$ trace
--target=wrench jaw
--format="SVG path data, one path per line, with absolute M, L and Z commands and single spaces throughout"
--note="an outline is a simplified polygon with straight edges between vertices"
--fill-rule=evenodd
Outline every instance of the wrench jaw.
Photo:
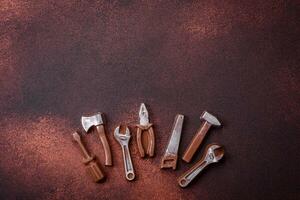
M 128 144 L 129 141 L 131 137 L 130 132 L 128 128 L 129 127 L 126 127 L 125 134 L 121 134 L 120 131 L 120 126 L 119 126 L 115 129 L 114 134 L 115 139 L 119 142 L 119 143 L 125 145 L 123 144 Z
M 216 144 L 213 144 L 209 145 L 209 146 L 207 150 L 207 154 L 205 159 L 206 161 L 211 163 L 215 163 L 222 159 L 224 155 L 224 148 L 221 146 Z
M 178 183 L 180 187 L 184 188 L 188 186 L 198 174 L 199 174 L 209 165 L 213 163 L 216 163 L 223 158 L 224 154 L 224 148 L 221 146 L 217 144 L 211 144 L 207 146 L 203 157 L 193 166 L 181 176 L 178 179 Z

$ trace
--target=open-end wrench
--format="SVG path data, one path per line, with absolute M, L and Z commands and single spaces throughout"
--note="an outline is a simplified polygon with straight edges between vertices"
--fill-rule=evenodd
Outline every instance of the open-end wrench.
M 114 136 L 121 146 L 123 155 L 124 165 L 126 179 L 129 181 L 131 181 L 135 178 L 135 174 L 131 158 L 129 148 L 129 143 L 131 136 L 128 127 L 126 127 L 125 134 L 120 133 L 120 126 L 118 126 L 115 130 L 114 132 Z
M 221 146 L 217 144 L 211 144 L 209 145 L 208 145 L 204 153 L 204 156 L 191 168 L 178 178 L 178 182 L 181 187 L 186 187 L 201 171 L 209 165 L 209 164 L 219 162 L 217 161 L 221 160 L 224 155 L 224 148 Z

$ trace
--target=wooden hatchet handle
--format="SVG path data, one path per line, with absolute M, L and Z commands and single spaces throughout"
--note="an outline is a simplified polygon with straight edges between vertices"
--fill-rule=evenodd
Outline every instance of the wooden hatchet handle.
M 105 157 L 105 165 L 108 166 L 112 166 L 112 157 L 110 147 L 108 143 L 107 136 L 106 138 L 105 130 L 103 125 L 99 125 L 97 126 L 96 126 L 98 134 L 104 149 Z

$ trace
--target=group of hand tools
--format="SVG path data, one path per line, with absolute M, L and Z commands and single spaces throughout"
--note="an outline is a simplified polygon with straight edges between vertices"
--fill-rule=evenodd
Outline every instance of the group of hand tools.
M 139 122 L 136 126 L 136 130 L 137 147 L 141 158 L 147 156 L 152 157 L 154 156 L 155 142 L 155 137 L 153 128 L 153 124 L 149 120 L 149 114 L 144 103 L 142 103 L 139 110 Z M 203 156 L 198 162 L 178 178 L 178 182 L 179 186 L 184 187 L 188 186 L 191 181 L 205 168 L 210 164 L 218 162 L 224 155 L 224 148 L 217 144 L 209 144 L 205 149 Z M 178 113 L 175 118 L 171 133 L 170 139 L 164 154 L 161 160 L 160 168 L 171 168 L 176 169 L 178 157 L 178 151 L 184 119 L 184 115 Z M 97 113 L 90 116 L 82 116 L 81 121 L 83 128 L 87 134 L 95 129 L 103 146 L 105 157 L 105 166 L 112 166 L 112 156 L 109 144 L 105 132 L 103 113 Z M 122 150 L 125 176 L 128 181 L 131 181 L 135 179 L 135 172 L 131 158 L 129 144 L 131 136 L 128 126 L 123 126 L 119 125 L 114 131 L 114 138 L 120 145 Z M 200 128 L 196 133 L 186 150 L 182 158 L 185 162 L 189 163 L 196 152 L 199 148 L 206 134 L 211 126 L 220 126 L 221 124 L 216 117 L 206 111 L 204 111 L 200 118 L 204 122 Z M 98 182 L 104 180 L 105 176 L 97 162 L 96 158 L 93 154 L 89 154 L 83 143 L 79 132 L 73 133 L 73 138 L 78 144 L 84 157 L 83 162 L 89 175 L 90 175 L 95 182 Z
M 224 154 L 224 148 L 217 144 L 209 144 L 206 149 L 202 158 L 198 162 L 182 175 L 178 179 L 178 184 L 182 187 L 188 186 L 191 181 L 206 167 L 210 164 L 218 162 L 222 158 Z M 171 135 L 168 145 L 164 154 L 161 161 L 161 168 L 171 168 L 176 169 L 178 156 L 178 151 L 184 119 L 184 115 L 180 114 L 177 114 L 172 128 Z M 204 121 L 201 127 L 196 133 L 193 138 L 186 150 L 182 158 L 185 162 L 189 163 L 196 152 L 199 148 L 205 136 L 209 129 L 212 125 L 216 126 L 220 126 L 221 124 L 216 117 L 206 111 L 204 111 L 200 118 L 200 119 Z
M 149 115 L 146 107 L 143 102 L 140 107 L 139 114 L 140 123 L 136 124 L 137 130 L 136 137 L 137 135 L 137 144 L 140 155 L 142 158 L 146 156 L 152 157 L 154 156 L 155 142 L 155 137 L 154 133 L 153 126 L 149 121 Z M 82 116 L 81 119 L 82 126 L 86 133 L 92 132 L 95 129 L 104 148 L 105 160 L 105 166 L 112 166 L 112 156 L 110 148 L 105 132 L 104 122 L 104 118 L 103 113 L 97 113 L 90 116 Z M 114 137 L 116 141 L 120 144 L 122 150 L 124 165 L 125 172 L 125 176 L 128 181 L 131 181 L 135 179 L 135 174 L 129 148 L 129 143 L 131 136 L 129 128 L 126 126 L 120 126 L 115 129 L 114 133 Z M 104 174 L 98 164 L 95 155 L 91 156 L 84 145 L 78 132 L 73 133 L 73 138 L 78 144 L 83 154 L 84 158 L 83 162 L 87 167 L 87 171 L 95 182 L 99 182 L 105 178 Z M 121 131 L 122 127 L 125 130 Z

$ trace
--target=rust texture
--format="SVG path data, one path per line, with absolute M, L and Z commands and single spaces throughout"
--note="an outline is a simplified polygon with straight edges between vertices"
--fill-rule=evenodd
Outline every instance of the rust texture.
M 299 46 L 299 2 L 282 0 L 248 1 L 154 1 L 99 0 L 81 1 L 51 1 L 0 0 L 0 126 L 1 130 L 0 149 L 0 199 L 7 199 L 217 199 L 300 199 L 299 185 L 300 171 L 297 163 L 300 159 L 299 142 L 300 119 Z M 204 109 L 214 113 L 219 117 L 223 125 L 221 129 L 212 129 L 203 142 L 203 146 L 213 142 L 223 145 L 226 151 L 225 159 L 216 167 L 212 167 L 185 189 L 180 188 L 176 181 L 179 176 L 201 158 L 202 147 L 190 165 L 178 160 L 178 170 L 160 170 L 160 161 L 168 141 L 169 135 L 175 113 L 181 113 L 186 116 L 179 152 L 180 158 L 200 124 L 199 118 Z M 78 158 L 78 150 L 70 135 L 77 130 L 82 131 L 80 120 L 81 114 L 103 111 L 107 114 L 107 134 L 112 152 L 114 166 L 102 170 L 107 176 L 106 182 L 101 184 L 93 183 Z M 141 102 L 148 104 L 151 120 L 155 125 L 156 146 L 155 150 L 156 156 L 152 159 L 140 159 L 136 144 L 135 125 L 138 121 L 138 110 Z M 123 163 L 119 145 L 113 138 L 113 129 L 121 123 L 129 123 L 132 132 L 131 153 L 137 177 L 136 181 L 128 183 L 124 178 Z M 90 134 L 85 137 L 86 144 L 98 157 L 102 167 L 104 159 L 103 151 L 96 134 Z

